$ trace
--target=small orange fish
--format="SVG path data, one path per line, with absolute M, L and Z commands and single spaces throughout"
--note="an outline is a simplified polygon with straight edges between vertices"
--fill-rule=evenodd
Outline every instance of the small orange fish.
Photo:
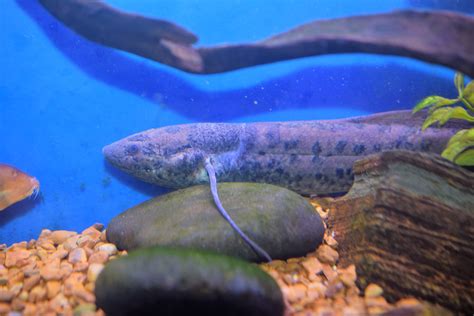
M 39 183 L 37 179 L 28 175 L 16 168 L 5 164 L 0 164 L 0 211 L 4 210 L 7 207 L 32 195 L 36 196 L 39 191 Z

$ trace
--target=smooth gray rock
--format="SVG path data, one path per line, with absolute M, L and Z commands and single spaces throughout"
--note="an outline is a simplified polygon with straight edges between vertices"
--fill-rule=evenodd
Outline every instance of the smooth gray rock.
M 239 236 L 219 213 L 215 206 L 208 186 L 200 185 L 173 192 L 150 200 L 132 208 L 112 219 L 107 229 L 107 238 L 121 249 L 129 250 L 149 246 L 161 246 L 182 247 L 213 251 L 253 261 L 261 260 Z M 252 183 L 223 183 L 218 185 L 219 194 L 223 205 L 235 222 L 251 239 L 268 252 L 273 259 L 284 259 L 301 256 L 316 249 L 322 241 L 324 228 L 321 218 L 307 200 L 294 192 L 273 185 Z
M 97 305 L 105 311 L 107 315 L 263 315 L 283 315 L 284 307 L 282 294 L 276 282 L 266 273 L 257 266 L 235 258 L 201 251 L 155 247 L 137 250 L 132 252 L 128 255 L 110 262 L 100 274 L 96 283 L 95 292 Z

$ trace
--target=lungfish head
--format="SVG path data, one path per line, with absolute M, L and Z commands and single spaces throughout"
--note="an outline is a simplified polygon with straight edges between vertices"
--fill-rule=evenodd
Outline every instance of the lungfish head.
M 181 188 L 197 184 L 208 183 L 208 177 L 205 168 L 205 160 L 211 158 L 217 163 L 216 169 L 220 170 L 219 165 L 226 152 L 234 150 L 238 143 L 238 129 L 229 128 L 235 132 L 229 132 L 228 128 L 222 124 L 202 123 L 159 128 L 149 130 L 130 136 L 104 147 L 103 152 L 107 160 L 114 166 L 144 181 L 171 188 Z

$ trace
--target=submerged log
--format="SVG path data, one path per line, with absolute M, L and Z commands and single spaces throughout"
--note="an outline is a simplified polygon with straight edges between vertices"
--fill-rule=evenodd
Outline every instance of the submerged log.
M 339 244 L 341 266 L 352 263 L 356 265 L 361 287 L 365 288 L 371 282 L 380 284 L 384 290 L 387 299 L 394 300 L 410 295 L 440 304 L 455 311 L 467 313 L 474 310 L 474 173 L 461 168 L 438 156 L 411 152 L 393 151 L 375 155 L 359 161 L 354 166 L 355 182 L 348 194 L 329 203 L 332 210 L 330 214 L 329 225 L 334 231 Z
M 397 11 L 392 13 L 358 16 L 316 21 L 308 23 L 259 42 L 196 48 L 190 46 L 198 39 L 195 35 L 170 22 L 127 13 L 115 9 L 99 1 L 79 0 L 38 0 L 48 11 L 67 26 L 88 39 L 104 45 L 130 52 L 185 71 L 195 73 L 218 73 L 263 64 L 317 55 L 345 53 L 369 53 L 404 56 L 450 67 L 474 78 L 474 42 L 471 37 L 474 32 L 474 17 L 444 11 L 433 12 Z

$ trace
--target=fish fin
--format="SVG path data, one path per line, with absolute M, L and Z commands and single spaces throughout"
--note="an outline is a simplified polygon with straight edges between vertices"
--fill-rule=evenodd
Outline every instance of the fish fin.
M 220 213 L 240 236 L 252 249 L 255 253 L 269 262 L 272 260 L 268 253 L 262 248 L 248 237 L 235 223 L 224 208 L 219 198 L 217 189 L 217 185 L 216 174 L 214 168 L 211 163 L 209 157 L 205 162 L 205 167 L 209 177 L 210 187 L 214 202 Z
M 427 116 L 427 111 L 421 111 L 413 114 L 411 110 L 401 110 L 397 111 L 393 111 L 371 114 L 372 115 L 361 116 L 345 119 L 342 120 L 352 123 L 376 124 L 383 125 L 403 125 L 411 127 L 421 127 L 423 124 Z M 465 128 L 468 126 L 467 122 L 462 121 L 458 120 L 449 120 L 442 128 Z

